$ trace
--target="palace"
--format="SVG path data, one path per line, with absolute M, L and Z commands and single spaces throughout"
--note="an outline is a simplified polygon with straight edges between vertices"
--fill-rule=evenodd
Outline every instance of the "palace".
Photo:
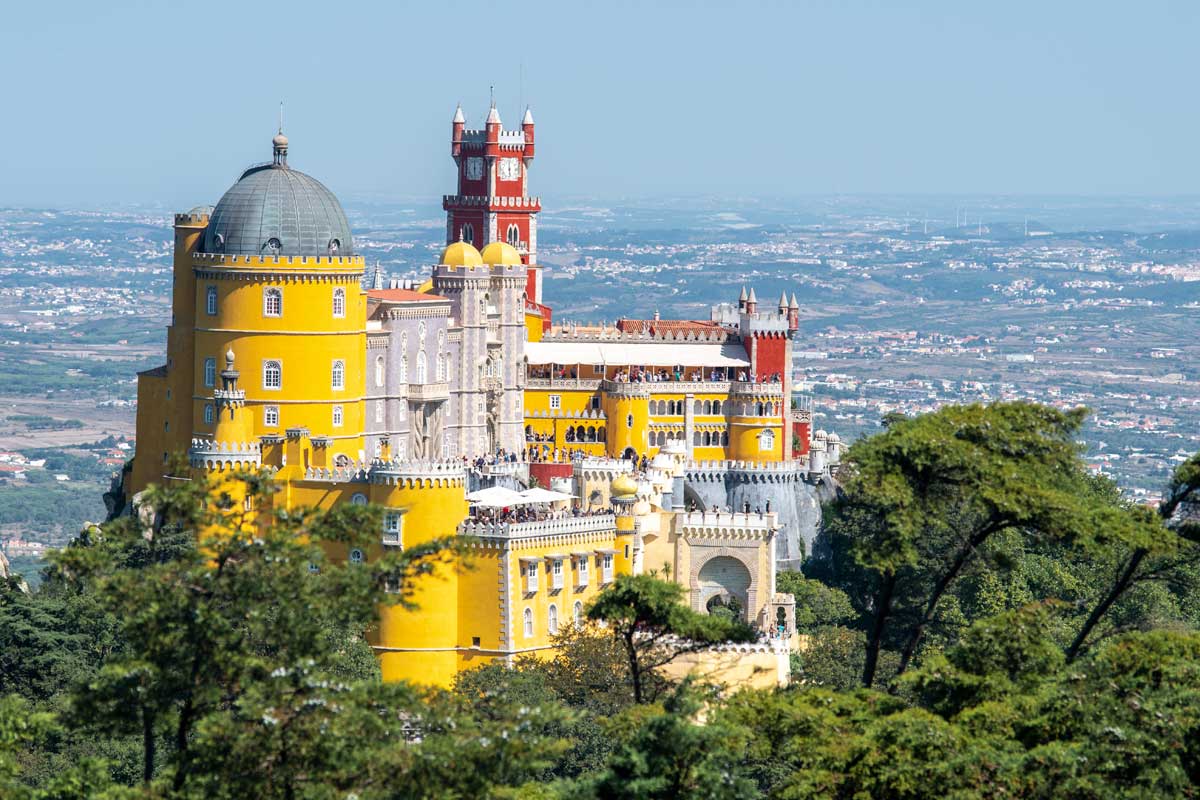
M 538 198 L 528 196 L 528 173 L 534 158 L 534 120 L 527 110 L 519 130 L 505 130 L 493 105 L 481 130 L 468 130 L 461 108 L 453 115 L 451 153 L 457 172 L 457 193 L 445 196 L 446 246 L 423 285 L 408 287 L 367 275 L 340 202 L 323 184 L 289 165 L 289 140 L 281 131 L 272 140 L 272 161 L 247 169 L 215 205 L 175 216 L 174 285 L 166 364 L 138 375 L 137 457 L 123 478 L 126 499 L 165 477 L 173 454 L 186 452 L 191 470 L 270 469 L 282 490 L 273 501 L 290 507 L 372 502 L 386 509 L 374 551 L 335 554 L 356 563 L 384 551 L 458 533 L 475 543 L 464 569 L 444 568 L 416 586 L 417 612 L 387 611 L 371 638 L 386 677 L 447 685 L 462 668 L 548 649 L 556 632 L 579 619 L 587 602 L 617 575 L 667 567 L 698 611 L 726 604 L 764 632 L 762 642 L 712 656 L 728 673 L 750 680 L 786 680 L 788 642 L 793 633 L 793 598 L 775 592 L 776 564 L 796 565 L 803 556 L 841 448 L 836 436 L 812 431 L 808 406 L 793 401 L 789 365 L 800 312 L 795 296 L 761 308 L 753 288 L 701 320 L 631 319 L 596 327 L 554 322 L 537 261 Z M 542 505 L 537 513 L 490 512 L 468 499 L 488 486 L 518 491 L 536 485 L 560 490 L 574 501 Z

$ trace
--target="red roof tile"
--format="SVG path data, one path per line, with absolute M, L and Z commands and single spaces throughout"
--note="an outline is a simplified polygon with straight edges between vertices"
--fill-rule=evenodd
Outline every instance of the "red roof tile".
M 421 293 L 416 291 L 404 289 L 384 289 L 382 290 L 369 290 L 368 295 L 370 299 L 388 302 L 444 301 L 449 299 L 440 295 Z

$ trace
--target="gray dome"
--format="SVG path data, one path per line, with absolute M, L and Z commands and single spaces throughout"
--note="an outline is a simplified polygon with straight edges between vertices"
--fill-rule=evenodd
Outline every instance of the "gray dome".
M 287 167 L 285 158 L 281 163 L 277 154 L 276 163 L 248 169 L 222 197 L 211 214 L 202 245 L 202 252 L 237 255 L 325 256 L 353 254 L 352 235 L 342 207 L 331 191 L 316 179 Z

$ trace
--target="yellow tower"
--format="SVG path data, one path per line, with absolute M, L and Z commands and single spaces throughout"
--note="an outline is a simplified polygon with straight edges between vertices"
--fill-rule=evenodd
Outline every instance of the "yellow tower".
M 633 574 L 635 553 L 636 525 L 634 506 L 637 501 L 638 483 L 627 474 L 622 473 L 611 482 L 610 494 L 615 513 L 615 547 L 616 551 L 614 555 L 616 574 Z
M 607 423 L 607 453 L 616 458 L 626 457 L 630 451 L 639 455 L 647 455 L 648 449 L 650 383 L 618 383 L 605 381 L 602 401 Z

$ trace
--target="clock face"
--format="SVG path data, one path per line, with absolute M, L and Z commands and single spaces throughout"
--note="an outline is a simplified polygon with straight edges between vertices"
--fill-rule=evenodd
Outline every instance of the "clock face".
M 518 158 L 502 158 L 499 163 L 499 177 L 504 180 L 517 180 L 520 176 L 520 164 Z
M 478 180 L 482 178 L 483 174 L 483 159 L 480 157 L 468 157 L 466 165 L 466 177 L 470 180 Z

